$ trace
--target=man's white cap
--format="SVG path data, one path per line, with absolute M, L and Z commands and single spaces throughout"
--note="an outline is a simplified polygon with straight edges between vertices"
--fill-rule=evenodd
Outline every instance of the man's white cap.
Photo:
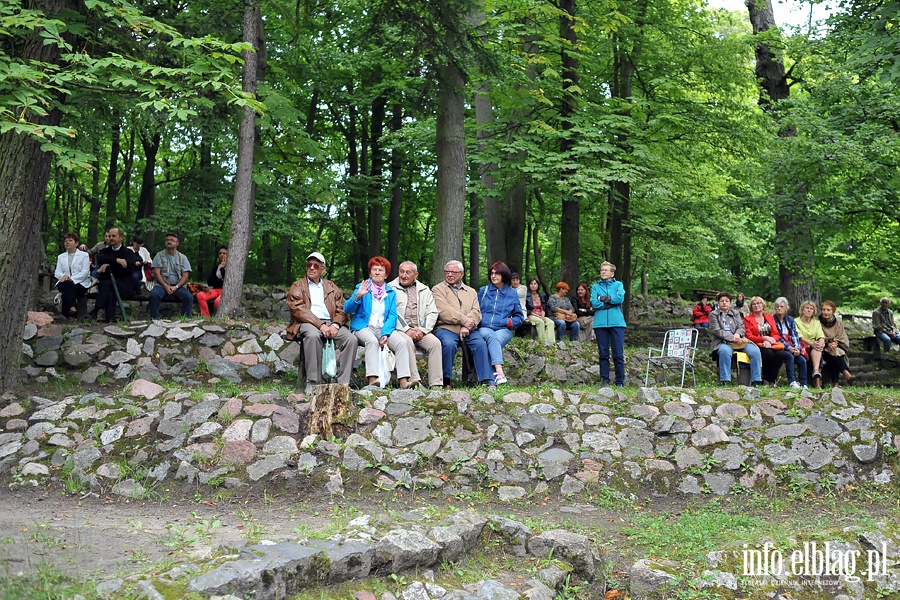
M 319 261 L 323 264 L 327 264 L 324 257 L 321 253 L 317 252 L 313 252 L 308 255 L 306 260 L 308 260 L 312 258 L 314 258 Z

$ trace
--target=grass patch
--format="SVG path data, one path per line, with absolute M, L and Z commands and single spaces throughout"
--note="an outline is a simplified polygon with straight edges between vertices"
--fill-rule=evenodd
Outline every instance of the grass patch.
M 39 598 L 43 600 L 58 600 L 69 599 L 78 594 L 86 595 L 92 592 L 96 584 L 83 579 L 70 576 L 52 564 L 46 563 L 39 563 L 30 573 L 6 573 L 0 580 L 0 598 L 9 599 Z
M 751 541 L 757 538 L 762 530 L 767 530 L 770 524 L 759 517 L 752 516 L 724 507 L 715 499 L 695 509 L 689 508 L 678 514 L 635 515 L 623 530 L 623 535 L 647 556 L 675 560 L 697 560 L 707 553 L 716 550 L 737 539 Z

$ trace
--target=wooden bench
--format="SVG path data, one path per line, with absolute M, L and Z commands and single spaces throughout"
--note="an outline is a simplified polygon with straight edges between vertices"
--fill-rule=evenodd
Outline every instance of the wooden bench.
M 519 337 L 528 337 L 532 339 L 536 338 L 536 329 L 531 323 L 526 320 L 514 331 L 514 336 Z
M 863 349 L 869 352 L 874 352 L 881 351 L 882 347 L 881 341 L 874 335 L 861 338 L 856 338 L 861 340 Z
M 88 301 L 93 299 L 96 303 L 97 293 L 87 293 L 80 298 L 77 305 L 77 314 L 78 318 L 84 318 L 88 313 Z M 121 300 L 125 303 L 133 302 L 137 304 L 142 310 L 146 310 L 144 305 L 149 301 L 149 295 L 138 294 L 128 299 Z M 162 303 L 176 304 L 180 305 L 181 300 L 171 295 L 165 295 L 162 299 Z M 214 311 L 213 300 L 209 302 L 211 311 L 211 315 Z

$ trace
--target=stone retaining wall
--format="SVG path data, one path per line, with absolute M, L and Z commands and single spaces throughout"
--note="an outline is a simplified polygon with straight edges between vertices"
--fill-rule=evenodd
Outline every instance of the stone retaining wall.
M 865 394 L 835 389 L 823 394 L 770 393 L 762 397 L 758 388 L 721 389 L 706 393 L 672 388 L 639 388 L 636 398 L 608 388 L 595 393 L 557 389 L 473 394 L 463 391 L 426 393 L 412 390 L 357 393 L 357 430 L 344 439 L 321 439 L 306 434 L 308 407 L 302 395 L 246 392 L 235 398 L 168 389 L 139 379 L 122 396 L 93 393 L 61 399 L 7 397 L 0 414 L 0 473 L 43 477 L 127 495 L 141 495 L 172 476 L 188 484 L 236 487 L 261 482 L 292 482 L 340 494 L 348 477 L 356 487 L 433 489 L 452 496 L 491 488 L 504 501 L 548 492 L 568 496 L 605 486 L 622 494 L 730 494 L 787 483 L 829 491 L 872 482 L 886 485 L 893 480 L 899 443 L 897 410 L 867 406 Z M 122 469 L 121 461 L 127 459 L 131 469 Z

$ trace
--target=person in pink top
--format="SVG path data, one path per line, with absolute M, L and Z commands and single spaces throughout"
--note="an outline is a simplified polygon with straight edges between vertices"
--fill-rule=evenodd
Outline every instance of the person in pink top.
M 526 319 L 531 325 L 535 327 L 538 341 L 547 344 L 553 344 L 556 340 L 556 326 L 552 319 L 546 314 L 547 297 L 539 292 L 540 282 L 535 278 L 531 278 L 528 283 L 528 292 L 526 296 Z

